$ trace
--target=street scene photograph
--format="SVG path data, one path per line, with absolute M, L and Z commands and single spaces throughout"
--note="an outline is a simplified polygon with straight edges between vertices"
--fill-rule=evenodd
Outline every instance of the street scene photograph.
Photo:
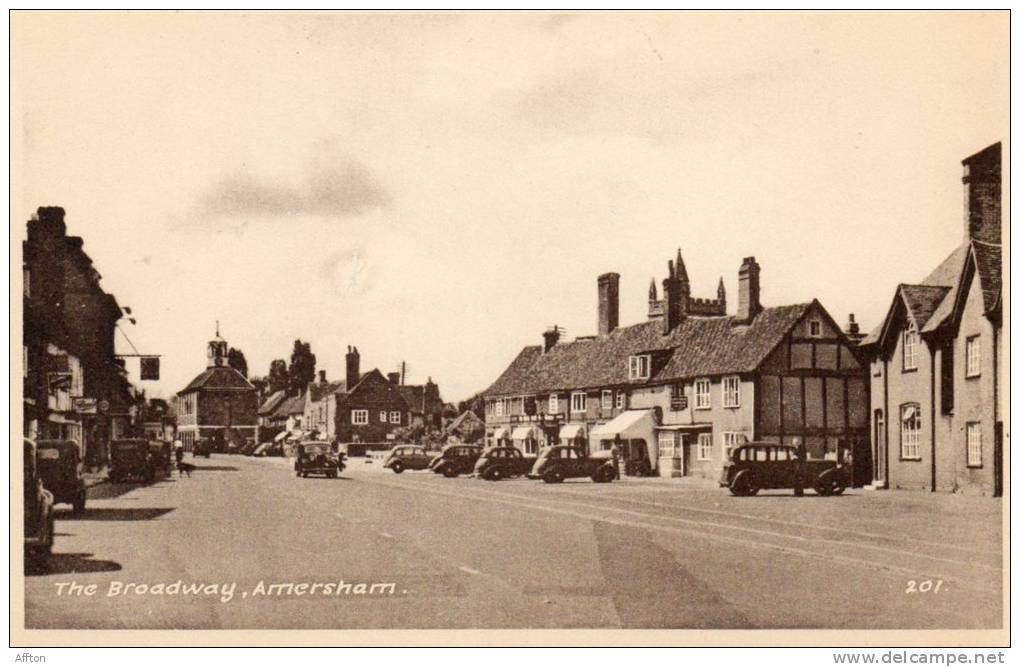
M 354 644 L 545 645 L 1005 646 L 1009 644 L 1009 83 L 1009 12 L 415 11 L 16 11 L 11 13 L 11 645 L 142 646 Z

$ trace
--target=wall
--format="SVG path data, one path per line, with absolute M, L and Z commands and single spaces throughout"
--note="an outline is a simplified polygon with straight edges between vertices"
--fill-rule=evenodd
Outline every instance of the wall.
M 255 390 L 228 391 L 224 390 L 200 390 L 198 392 L 198 406 L 197 417 L 199 426 L 225 426 L 229 424 L 236 427 L 245 426 L 255 426 L 257 422 L 258 399 Z
M 336 432 L 340 442 L 363 442 L 370 443 L 385 442 L 389 434 L 409 424 L 410 418 L 408 407 L 396 388 L 380 374 L 373 372 L 358 384 L 354 393 L 338 396 L 336 412 Z M 352 410 L 364 409 L 368 411 L 368 425 L 352 425 Z M 401 413 L 400 423 L 395 425 L 389 421 L 389 414 L 393 410 Z M 379 412 L 384 410 L 387 414 L 387 422 L 382 422 L 379 417 Z

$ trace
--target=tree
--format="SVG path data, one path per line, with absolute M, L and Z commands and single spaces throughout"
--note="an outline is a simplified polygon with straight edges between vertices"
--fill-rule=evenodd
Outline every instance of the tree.
M 288 389 L 290 383 L 288 369 L 286 361 L 282 359 L 276 359 L 271 362 L 268 377 L 268 393 L 271 394 L 279 391 Z
M 228 352 L 227 359 L 228 365 L 236 370 L 247 378 L 248 374 L 248 366 L 243 352 L 239 349 L 231 347 Z
M 299 339 L 295 341 L 288 368 L 289 382 L 289 388 L 292 395 L 302 392 L 315 377 L 316 356 L 311 352 L 310 343 L 303 342 Z

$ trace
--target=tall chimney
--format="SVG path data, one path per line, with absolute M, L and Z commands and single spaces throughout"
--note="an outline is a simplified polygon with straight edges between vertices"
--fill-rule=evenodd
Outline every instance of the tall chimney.
M 360 378 L 360 355 L 356 347 L 348 346 L 348 352 L 345 356 L 346 364 L 346 377 L 345 377 L 348 392 L 356 386 Z
M 326 384 L 326 371 L 324 370 L 319 370 L 318 372 L 319 380 L 320 384 Z
M 560 331 L 558 326 L 554 326 L 543 333 L 544 343 L 544 352 L 547 353 L 557 344 L 560 336 Z
M 844 331 L 847 337 L 854 343 L 859 343 L 865 336 L 865 334 L 861 333 L 859 322 L 856 321 L 854 313 L 850 313 Z
M 606 273 L 599 276 L 597 281 L 598 289 L 598 336 L 606 336 L 619 326 L 619 287 L 620 275 L 616 273 Z
M 745 257 L 739 270 L 738 279 L 739 286 L 738 291 L 738 307 L 735 322 L 745 324 L 750 323 L 762 309 L 760 301 L 760 267 L 753 256 Z
M 391 384 L 398 386 L 401 384 L 401 375 L 399 371 L 395 371 L 397 372 L 392 372 L 388 373 L 388 379 Z
M 996 143 L 963 160 L 963 174 L 965 209 L 965 243 L 972 239 L 987 243 L 1001 244 L 1001 143 Z

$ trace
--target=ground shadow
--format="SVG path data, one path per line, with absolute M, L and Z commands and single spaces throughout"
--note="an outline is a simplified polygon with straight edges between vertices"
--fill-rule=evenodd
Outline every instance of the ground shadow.
M 56 513 L 56 519 L 63 521 L 141 521 L 154 519 L 175 510 L 171 507 L 159 508 L 87 508 L 82 512 L 76 514 L 70 511 Z
M 194 466 L 191 471 L 193 473 L 203 471 L 230 471 L 235 472 L 239 470 L 237 467 L 232 466 L 210 465 L 205 465 L 191 464 Z
M 25 576 L 37 576 L 76 573 L 88 573 L 118 571 L 122 569 L 121 565 L 115 561 L 93 559 L 91 553 L 53 553 L 46 559 L 25 560 Z

